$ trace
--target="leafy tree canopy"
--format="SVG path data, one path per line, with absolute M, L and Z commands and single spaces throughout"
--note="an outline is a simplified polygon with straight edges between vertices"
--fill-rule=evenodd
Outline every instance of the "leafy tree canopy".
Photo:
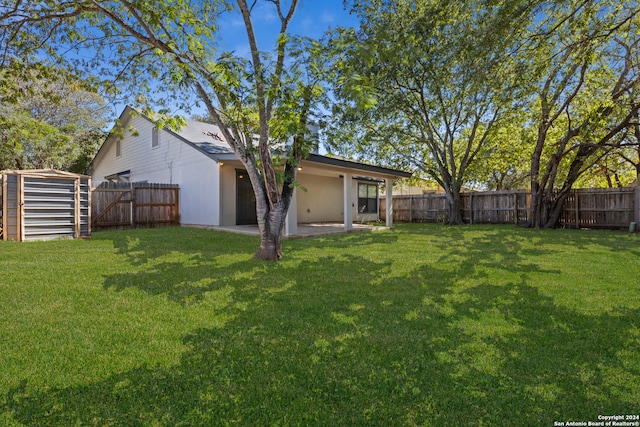
M 549 2 L 545 9 L 546 14 L 535 22 L 530 33 L 530 49 L 522 54 L 534 84 L 528 113 L 536 134 L 530 168 L 532 199 L 530 225 L 534 227 L 554 227 L 557 222 L 565 199 L 577 181 L 594 167 L 602 157 L 616 148 L 633 122 L 640 105 L 634 95 L 640 83 L 638 49 L 640 41 L 638 29 L 640 6 L 635 0 L 616 1 L 606 0 L 588 1 L 575 0 L 562 2 Z
M 330 130 L 335 149 L 374 158 L 379 161 L 409 163 L 431 176 L 445 190 L 449 208 L 449 223 L 462 223 L 459 190 L 475 178 L 472 168 L 480 153 L 485 153 L 495 134 L 517 103 L 522 88 L 517 84 L 522 72 L 513 52 L 518 48 L 518 36 L 528 24 L 537 2 L 507 1 L 479 1 L 475 2 L 435 0 L 416 3 L 402 0 L 357 2 L 354 8 L 362 19 L 358 31 L 343 30 L 334 36 L 336 81 L 335 90 L 337 101 L 333 108 L 334 120 Z M 346 141 L 342 146 L 334 143 Z
M 87 82 L 60 68 L 40 63 L 28 64 L 15 60 L 10 60 L 0 71 L 0 169 L 19 169 L 52 168 L 87 174 L 88 165 L 105 136 L 104 131 L 106 124 L 106 107 L 104 101 Z
M 492 188 L 529 186 L 533 193 L 531 227 L 554 227 L 565 197 L 578 179 L 602 163 L 602 156 L 614 152 L 629 159 L 635 157 L 633 152 L 623 150 L 640 107 L 635 96 L 638 86 L 638 13 L 640 9 L 637 0 L 536 0 L 496 0 L 456 1 L 431 0 L 422 2 L 370 0 L 353 4 L 362 21 L 357 31 L 343 29 L 334 36 L 336 79 L 332 126 L 333 150 L 395 162 L 408 162 L 433 177 L 447 193 L 450 224 L 461 223 L 459 193 L 463 185 L 483 183 Z
M 298 39 L 288 32 L 299 1 L 263 0 L 248 1 L 146 0 L 81 0 L 68 2 L 27 0 L 11 4 L 4 1 L 0 7 L 0 37 L 17 52 L 36 52 L 66 64 L 75 70 L 92 73 L 100 77 L 101 83 L 112 96 L 125 98 L 128 103 L 166 113 L 176 106 L 187 109 L 197 98 L 245 167 L 255 193 L 261 242 L 255 257 L 275 260 L 282 256 L 281 239 L 296 177 L 297 163 L 307 155 L 312 144 L 307 137 L 307 122 L 317 100 L 322 94 L 323 60 L 316 42 Z M 229 17 L 230 11 L 241 17 L 249 47 L 248 57 L 229 51 L 220 40 L 218 29 L 221 20 Z M 260 47 L 253 21 L 259 12 L 256 6 L 266 2 L 275 10 L 276 46 Z

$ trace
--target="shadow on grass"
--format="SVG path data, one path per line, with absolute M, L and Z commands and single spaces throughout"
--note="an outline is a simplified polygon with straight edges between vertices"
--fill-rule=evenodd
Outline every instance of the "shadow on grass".
M 98 425 L 222 425 L 238 421 L 263 424 L 278 419 L 288 412 L 289 405 L 302 395 L 304 387 L 296 382 L 305 378 L 310 369 L 309 360 L 299 360 L 300 352 L 309 349 L 310 328 L 331 331 L 326 333 L 341 335 L 346 346 L 350 326 L 332 320 L 333 314 L 322 302 L 342 296 L 341 279 L 335 278 L 333 287 L 314 283 L 313 279 L 303 284 L 305 292 L 304 298 L 297 298 L 301 284 L 295 281 L 299 271 L 309 272 L 306 277 L 324 277 L 321 273 L 326 265 L 346 269 L 362 264 L 362 260 L 347 255 L 337 262 L 332 256 L 310 261 L 303 261 L 289 268 L 276 264 L 250 261 L 231 265 L 234 269 L 246 272 L 251 269 L 251 279 L 227 277 L 210 287 L 231 287 L 234 302 L 220 309 L 229 311 L 227 318 L 235 319 L 221 328 L 199 329 L 184 337 L 184 344 L 188 347 L 179 365 L 168 369 L 151 366 L 141 366 L 126 372 L 116 373 L 101 381 L 89 384 L 40 392 L 31 391 L 26 381 L 11 389 L 1 407 L 3 413 L 10 413 L 14 419 L 26 425 L 56 425 L 63 426 L 83 424 Z M 389 266 L 368 264 L 370 268 L 356 268 L 364 283 L 372 282 L 378 269 Z M 144 285 L 139 288 L 153 294 L 166 292 L 169 298 L 174 297 L 168 286 L 156 287 Z M 137 278 L 141 281 L 165 275 L 165 271 L 160 269 Z M 117 275 L 111 279 L 115 283 L 122 283 L 122 275 Z
M 169 300 L 185 306 L 202 301 L 207 293 L 222 288 L 236 272 L 249 272 L 257 264 L 252 261 L 252 252 L 257 246 L 257 239 L 253 237 L 202 229 L 173 227 L 164 229 L 162 233 L 152 230 L 145 229 L 104 233 L 99 233 L 98 239 L 108 240 L 112 242 L 117 252 L 126 257 L 132 267 L 129 271 L 111 274 L 106 277 L 103 285 L 106 290 L 122 291 L 129 288 L 136 288 L 150 295 L 159 295 L 166 294 Z
M 398 235 L 384 231 L 357 231 L 349 233 L 339 234 L 334 234 L 325 236 L 309 237 L 285 241 L 285 247 L 295 247 L 295 250 L 314 247 L 320 249 L 330 247 L 333 249 L 341 249 L 356 248 L 362 246 L 366 246 L 374 244 L 379 245 L 392 245 L 398 243 Z
M 464 243 L 436 263 L 426 265 L 417 260 L 410 271 L 395 271 L 390 261 L 373 262 L 356 252 L 284 264 L 259 264 L 249 261 L 228 264 L 229 270 L 207 285 L 209 290 L 223 286 L 233 288 L 232 320 L 220 328 L 198 329 L 183 338 L 187 348 L 178 364 L 170 369 L 143 365 L 90 384 L 47 390 L 32 390 L 26 381 L 9 391 L 0 409 L 25 425 L 342 425 L 404 425 L 427 424 L 442 426 L 481 425 L 521 426 L 552 425 L 554 420 L 596 421 L 598 414 L 636 413 L 640 399 L 640 320 L 639 309 L 619 309 L 599 315 L 585 315 L 559 305 L 528 282 L 534 274 L 557 274 L 531 261 L 517 238 L 499 232 L 468 238 L 454 229 L 445 229 L 444 234 L 428 244 L 445 245 L 460 237 Z M 190 275 L 202 281 L 215 258 L 190 258 L 195 267 L 174 273 L 162 262 L 139 278 L 153 283 L 162 277 Z M 139 288 L 151 294 L 163 293 L 182 302 L 205 295 L 190 289 L 188 298 L 170 289 L 181 285 L 176 281 Z M 485 268 L 509 270 L 514 276 L 505 283 L 490 283 Z M 115 274 L 104 286 L 116 288 L 135 283 L 135 277 Z M 164 252 L 145 259 L 163 258 Z M 335 276 L 336 271 L 351 272 Z
M 442 425 L 553 425 L 553 421 L 579 421 L 596 420 L 600 413 L 631 413 L 637 409 L 637 400 L 640 396 L 640 373 L 635 349 L 640 343 L 637 320 L 640 310 L 621 309 L 597 316 L 584 315 L 558 305 L 524 281 L 503 286 L 485 284 L 460 292 L 427 292 L 421 313 L 431 317 L 431 326 L 440 333 L 431 338 L 428 352 L 439 368 L 431 388 L 440 407 L 450 408 L 451 412 L 433 420 Z
M 150 295 L 166 295 L 169 300 L 185 306 L 202 301 L 208 293 L 229 285 L 235 286 L 237 283 L 280 286 L 292 276 L 305 272 L 305 265 L 299 266 L 294 274 L 283 273 L 281 264 L 267 267 L 264 262 L 252 258 L 259 242 L 256 237 L 213 231 L 185 228 L 172 228 L 168 234 L 147 233 L 143 230 L 126 233 L 113 233 L 103 237 L 113 242 L 117 252 L 127 257 L 129 263 L 136 268 L 126 272 L 110 274 L 106 277 L 103 285 L 106 290 L 122 291 L 129 288 L 136 288 Z M 330 247 L 335 250 L 375 244 L 388 245 L 397 242 L 397 237 L 392 235 L 374 235 L 370 233 L 354 233 L 347 235 L 295 240 L 294 249 L 287 249 L 289 253 L 310 247 Z M 346 267 L 337 269 L 328 262 L 328 270 L 357 278 L 371 266 L 369 262 L 350 262 Z M 270 277 L 255 272 L 268 267 Z M 285 242 L 286 248 L 291 248 L 290 242 Z
M 104 240 L 112 242 L 117 252 L 127 257 L 130 263 L 137 265 L 144 264 L 150 260 L 173 253 L 192 254 L 196 256 L 208 258 L 224 255 L 243 254 L 253 254 L 259 245 L 258 237 L 218 231 L 188 227 L 166 227 L 160 232 L 156 229 L 142 229 L 95 232 L 91 240 Z

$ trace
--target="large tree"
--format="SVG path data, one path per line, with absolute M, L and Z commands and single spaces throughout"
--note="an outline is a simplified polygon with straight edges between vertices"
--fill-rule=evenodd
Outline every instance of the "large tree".
M 107 122 L 106 106 L 105 102 L 89 83 L 58 67 L 35 62 L 21 62 L 13 60 L 5 64 L 0 71 L 0 169 L 25 169 L 52 168 L 87 174 L 87 167 L 105 136 L 104 129 Z
M 623 159 L 635 169 L 635 182 L 637 186 L 640 186 L 640 115 L 638 111 L 636 111 L 630 130 L 625 141 L 629 141 L 629 144 L 621 143 L 622 149 L 619 155 Z
M 354 5 L 362 18 L 358 32 L 344 31 L 337 39 L 337 70 L 344 70 L 337 80 L 337 118 L 340 140 L 347 140 L 346 129 L 355 141 L 349 148 L 369 156 L 395 157 L 412 163 L 435 178 L 446 192 L 449 205 L 449 223 L 461 223 L 459 190 L 466 184 L 482 178 L 497 188 L 507 183 L 504 179 L 528 177 L 533 195 L 529 225 L 533 227 L 553 227 L 557 223 L 564 201 L 579 178 L 593 169 L 603 156 L 620 145 L 621 135 L 633 127 L 639 104 L 633 96 L 638 84 L 638 2 L 634 0 L 505 0 L 449 1 L 431 0 L 422 2 L 369 0 Z M 522 153 L 529 153 L 529 169 L 505 167 L 508 160 L 523 163 Z M 521 124 L 523 131 L 504 134 L 514 123 Z M 494 167 L 498 173 L 488 179 L 487 167 Z M 505 136 L 517 142 L 510 145 Z
M 282 234 L 295 183 L 297 165 L 309 150 L 310 142 L 306 136 L 309 113 L 320 90 L 316 57 L 305 55 L 315 44 L 292 44 L 289 26 L 299 2 L 275 0 L 252 1 L 198 0 L 83 0 L 63 2 L 53 0 L 35 1 L 4 2 L 0 9 L 0 30 L 13 46 L 46 52 L 80 69 L 104 73 L 110 80 L 112 90 L 121 96 L 128 92 L 150 106 L 161 105 L 162 100 L 175 98 L 181 94 L 195 94 L 246 169 L 256 197 L 257 215 L 261 241 L 255 257 L 274 261 L 282 257 Z M 218 32 L 221 18 L 233 12 L 239 14 L 244 25 L 250 52 L 247 58 L 225 49 Z M 274 7 L 277 23 L 275 43 L 261 51 L 254 25 L 254 17 L 262 2 Z
M 360 155 L 379 158 L 399 157 L 432 177 L 445 191 L 448 204 L 448 222 L 453 225 L 462 223 L 460 190 L 473 179 L 471 168 L 492 141 L 497 130 L 517 98 L 518 63 L 513 60 L 520 28 L 525 28 L 537 2 L 507 1 L 463 1 L 433 0 L 420 2 L 371 0 L 358 3 L 354 6 L 362 20 L 358 31 L 343 30 L 335 39 L 337 78 L 333 141 L 351 141 L 351 147 L 359 149 Z M 345 129 L 350 129 L 350 135 L 345 135 Z
M 632 125 L 640 105 L 632 95 L 639 82 L 638 65 L 638 14 L 640 10 L 637 1 L 586 0 L 573 0 L 558 2 L 550 2 L 545 9 L 545 14 L 532 29 L 529 48 L 526 52 L 529 72 L 533 78 L 535 87 L 532 108 L 532 121 L 538 129 L 531 164 L 531 180 L 532 202 L 529 226 L 537 228 L 547 228 L 556 226 L 565 200 L 576 181 L 614 144 L 619 135 Z

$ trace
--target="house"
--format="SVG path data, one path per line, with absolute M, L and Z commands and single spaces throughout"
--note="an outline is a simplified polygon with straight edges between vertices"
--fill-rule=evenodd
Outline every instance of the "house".
M 119 118 L 119 131 L 110 133 L 92 162 L 92 183 L 96 186 L 105 181 L 148 182 L 180 184 L 180 221 L 183 226 L 230 226 L 256 223 L 255 199 L 250 182 L 241 162 L 221 137 L 221 133 L 215 125 L 188 120 L 186 126 L 177 131 L 157 128 L 151 119 L 127 106 Z M 346 230 L 350 230 L 355 222 L 366 222 L 378 220 L 380 184 L 384 184 L 387 194 L 391 194 L 392 183 L 396 178 L 409 177 L 410 173 L 313 153 L 300 164 L 297 176 L 299 185 L 295 190 L 287 219 L 286 234 L 297 235 L 297 223 L 342 222 Z M 391 226 L 392 215 L 387 215 L 387 225 Z M 391 197 L 386 208 L 391 211 Z

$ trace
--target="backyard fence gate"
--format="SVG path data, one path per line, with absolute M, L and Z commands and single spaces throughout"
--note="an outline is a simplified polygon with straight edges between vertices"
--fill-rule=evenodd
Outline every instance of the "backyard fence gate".
M 140 182 L 136 183 L 123 183 L 103 182 L 93 190 L 92 199 L 93 220 L 92 225 L 93 230 L 118 229 L 179 225 L 180 218 L 179 209 L 179 186 L 175 184 L 164 184 Z

